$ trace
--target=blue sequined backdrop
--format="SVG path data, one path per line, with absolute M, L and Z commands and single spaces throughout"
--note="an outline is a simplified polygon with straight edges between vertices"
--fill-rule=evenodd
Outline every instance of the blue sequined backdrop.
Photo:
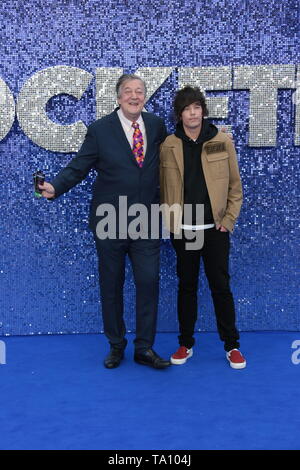
M 244 204 L 232 241 L 231 263 L 232 285 L 237 308 L 238 326 L 241 330 L 300 330 L 298 274 L 299 268 L 299 144 L 299 126 L 295 95 L 296 72 L 299 62 L 299 3 L 291 0 L 247 1 L 141 0 L 137 2 L 106 0 L 69 1 L 65 0 L 1 1 L 1 18 L 0 149 L 1 252 L 0 259 L 0 335 L 100 332 L 102 328 L 97 277 L 97 263 L 92 237 L 86 225 L 93 175 L 54 203 L 34 199 L 31 186 L 32 174 L 39 167 L 51 178 L 71 159 L 75 153 L 49 150 L 28 137 L 30 129 L 43 139 L 46 133 L 36 125 L 28 96 L 21 100 L 20 92 L 31 77 L 45 69 L 61 66 L 75 67 L 87 72 L 88 84 L 80 100 L 62 91 L 46 103 L 47 118 L 60 125 L 72 124 L 79 120 L 88 125 L 97 117 L 97 93 L 105 97 L 101 85 L 109 87 L 110 79 L 105 84 L 103 68 L 118 67 L 129 73 L 145 67 L 170 67 L 170 73 L 148 101 L 146 108 L 165 118 L 170 132 L 173 128 L 171 109 L 173 96 L 185 68 L 213 67 L 217 83 L 218 71 L 226 67 L 227 79 L 206 92 L 208 97 L 228 97 L 228 113 L 226 119 L 213 119 L 214 123 L 232 125 L 244 188 Z M 161 288 L 158 331 L 177 331 L 175 260 L 169 241 L 162 241 Z M 206 282 L 201 275 L 199 287 L 199 316 L 197 328 L 202 331 L 216 331 L 215 320 Z M 125 289 L 126 328 L 133 330 L 135 326 L 134 291 L 131 269 L 128 264 Z M 248 65 L 254 76 L 264 88 L 251 103 L 249 90 L 242 84 L 247 78 L 247 69 L 237 69 Z M 276 73 L 270 78 L 268 66 L 279 66 L 280 83 L 275 102 L 268 103 Z M 49 89 L 44 74 L 31 89 L 33 98 Z M 278 136 L 268 145 L 267 138 L 274 126 Z M 196 70 L 188 72 L 191 81 L 203 75 Z M 262 135 L 255 128 L 251 138 L 250 119 L 254 125 L 261 126 Z M 56 133 L 45 136 L 50 143 L 57 142 Z M 15 119 L 12 95 L 19 108 Z M 273 105 L 275 125 L 268 113 Z M 97 86 L 95 69 L 100 69 Z

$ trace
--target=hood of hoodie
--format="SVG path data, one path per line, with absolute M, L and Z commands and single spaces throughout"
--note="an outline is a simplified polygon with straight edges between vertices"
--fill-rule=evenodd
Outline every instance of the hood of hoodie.
M 203 119 L 202 122 L 202 126 L 201 131 L 196 141 L 193 140 L 189 137 L 186 134 L 183 127 L 182 121 L 178 122 L 176 128 L 175 135 L 179 138 L 188 143 L 191 145 L 197 145 L 201 143 L 205 142 L 211 139 L 217 135 L 218 131 L 217 127 L 207 121 L 207 119 Z

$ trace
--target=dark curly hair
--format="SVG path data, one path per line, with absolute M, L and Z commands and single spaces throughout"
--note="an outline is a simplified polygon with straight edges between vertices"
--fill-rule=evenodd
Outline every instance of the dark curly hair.
M 204 94 L 200 91 L 199 87 L 184 86 L 186 87 L 177 91 L 175 97 L 173 106 L 175 115 L 177 122 L 181 120 L 181 115 L 185 107 L 191 104 L 196 102 L 200 104 L 202 108 L 203 116 L 208 116 L 208 111 Z

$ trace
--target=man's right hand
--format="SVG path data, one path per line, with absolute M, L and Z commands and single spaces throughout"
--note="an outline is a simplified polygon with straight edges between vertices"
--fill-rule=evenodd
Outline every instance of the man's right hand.
M 231 132 L 227 132 L 227 131 L 226 127 L 222 127 L 220 130 L 222 131 L 220 132 L 226 133 L 229 138 L 233 141 L 233 134 Z
M 39 189 L 41 190 L 42 196 L 48 199 L 51 199 L 55 197 L 55 190 L 54 188 L 50 183 L 44 182 L 42 186 L 42 184 L 39 184 Z

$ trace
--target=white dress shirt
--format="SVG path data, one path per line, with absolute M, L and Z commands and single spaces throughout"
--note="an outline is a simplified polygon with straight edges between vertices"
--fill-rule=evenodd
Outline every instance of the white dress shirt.
M 121 108 L 117 111 L 117 113 L 119 118 L 123 129 L 131 148 L 133 147 L 133 137 L 134 129 L 132 126 L 132 121 L 129 120 L 125 117 L 123 112 Z M 146 132 L 144 122 L 141 114 L 138 119 L 134 122 L 137 122 L 141 131 L 143 138 L 144 143 L 143 148 L 144 157 L 146 153 L 147 143 Z

